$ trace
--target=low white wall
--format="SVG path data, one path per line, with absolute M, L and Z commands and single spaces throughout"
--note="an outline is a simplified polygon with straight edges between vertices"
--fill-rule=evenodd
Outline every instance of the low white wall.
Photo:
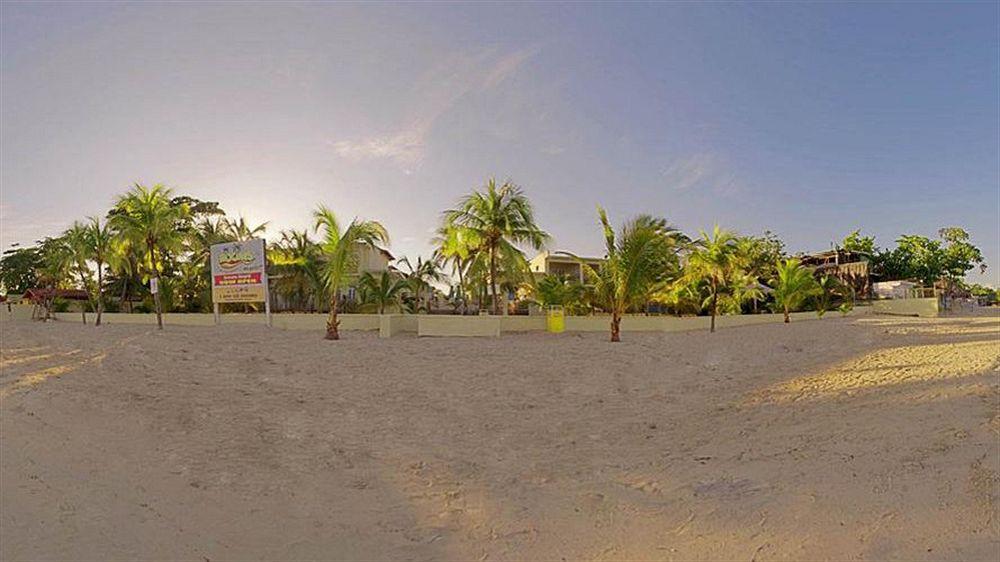
M 420 315 L 417 321 L 417 332 L 419 336 L 492 337 L 498 337 L 501 332 L 501 316 L 468 316 Z
M 418 329 L 418 316 L 405 314 L 387 314 L 381 316 L 379 329 L 380 337 L 387 338 L 395 336 L 401 333 L 416 333 Z
M 304 313 L 306 314 L 272 314 L 272 324 L 274 328 L 290 330 L 325 330 L 328 314 Z M 339 314 L 338 317 L 341 330 L 375 331 L 380 329 L 379 314 Z M 163 320 L 165 325 L 214 326 L 214 315 L 210 313 L 164 313 Z M 131 324 L 156 325 L 156 315 L 151 313 L 103 313 L 102 322 L 109 324 Z M 222 325 L 243 324 L 265 324 L 265 315 L 261 313 L 230 313 L 221 315 Z M 6 320 L 31 320 L 32 305 L 12 305 L 10 313 L 4 305 L 0 317 Z M 69 323 L 82 321 L 79 312 L 54 313 L 56 320 Z M 96 313 L 87 313 L 88 322 L 93 322 L 96 318 Z M 412 331 L 417 330 L 414 324 Z
M 884 300 L 877 300 L 872 302 L 872 312 L 876 314 L 897 315 L 928 317 L 936 317 L 940 315 L 940 301 L 935 297 L 930 298 L 915 298 Z
M 421 336 L 483 336 L 496 337 L 503 333 L 546 331 L 546 318 L 542 316 L 484 316 L 379 314 L 338 314 L 341 330 L 379 331 L 380 337 L 391 337 L 404 333 L 415 333 Z M 621 329 L 625 332 L 677 332 L 709 329 L 710 317 L 635 316 L 623 316 Z M 870 308 L 874 313 L 938 316 L 937 299 L 906 299 L 893 301 L 878 301 Z M 328 314 L 273 314 L 273 326 L 278 329 L 324 331 Z M 565 330 L 571 332 L 605 332 L 610 330 L 610 315 L 594 316 L 565 316 Z M 716 320 L 717 328 L 724 328 L 769 323 L 779 323 L 784 320 L 781 314 L 719 316 Z M 171 325 L 211 326 L 215 322 L 212 314 L 169 313 L 164 315 L 164 324 Z M 155 325 L 155 314 L 105 313 L 102 320 L 109 324 L 134 324 Z M 222 314 L 222 324 L 264 324 L 264 314 Z M 0 318 L 5 320 L 29 320 L 31 313 L 31 305 L 13 305 L 10 313 L 4 306 Z M 814 312 L 800 312 L 791 314 L 792 322 L 818 319 Z M 80 313 L 57 313 L 57 319 L 64 322 L 80 322 Z M 866 307 L 853 310 L 850 315 L 865 314 L 870 310 Z M 827 317 L 840 317 L 840 312 L 827 312 Z M 93 322 L 95 315 L 89 312 L 88 321 Z

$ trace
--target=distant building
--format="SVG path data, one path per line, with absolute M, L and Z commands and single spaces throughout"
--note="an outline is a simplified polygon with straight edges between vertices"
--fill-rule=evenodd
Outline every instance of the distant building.
M 903 280 L 887 281 L 873 283 L 873 293 L 877 298 L 888 299 L 905 299 L 913 296 L 914 289 L 918 287 L 917 283 Z
M 863 298 L 870 296 L 872 288 L 869 259 L 866 255 L 855 252 L 850 252 L 840 249 L 826 251 L 798 256 L 803 265 L 814 268 L 816 276 L 830 275 L 836 278 L 853 289 L 856 295 Z
M 579 260 L 566 255 L 558 255 L 548 252 L 542 252 L 529 261 L 529 269 L 535 275 L 536 279 L 546 275 L 566 276 L 577 280 L 581 283 L 586 283 L 586 276 Z M 582 261 L 597 270 L 602 266 L 604 258 L 581 257 Z

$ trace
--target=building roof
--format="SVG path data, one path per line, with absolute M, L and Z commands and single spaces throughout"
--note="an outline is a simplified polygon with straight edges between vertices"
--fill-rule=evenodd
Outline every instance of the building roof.
M 27 299 L 33 302 L 40 302 L 45 299 L 53 296 L 54 291 L 54 297 L 72 300 L 89 300 L 89 295 L 86 290 L 76 289 L 61 289 L 41 288 L 30 288 L 22 295 L 22 299 Z

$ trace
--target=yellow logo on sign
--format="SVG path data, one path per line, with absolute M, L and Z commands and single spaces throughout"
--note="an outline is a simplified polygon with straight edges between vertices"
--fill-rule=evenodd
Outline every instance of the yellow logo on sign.
M 220 267 L 225 270 L 233 269 L 242 265 L 253 263 L 255 257 L 253 252 L 242 249 L 242 247 L 227 248 L 221 252 L 218 262 Z

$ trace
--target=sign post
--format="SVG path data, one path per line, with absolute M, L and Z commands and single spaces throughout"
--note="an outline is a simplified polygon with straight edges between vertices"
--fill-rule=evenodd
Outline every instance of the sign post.
M 216 324 L 220 324 L 219 303 L 250 303 L 265 302 L 266 324 L 271 327 L 271 316 L 269 292 L 266 270 L 264 239 L 253 239 L 248 241 L 217 244 L 211 246 L 212 297 Z

